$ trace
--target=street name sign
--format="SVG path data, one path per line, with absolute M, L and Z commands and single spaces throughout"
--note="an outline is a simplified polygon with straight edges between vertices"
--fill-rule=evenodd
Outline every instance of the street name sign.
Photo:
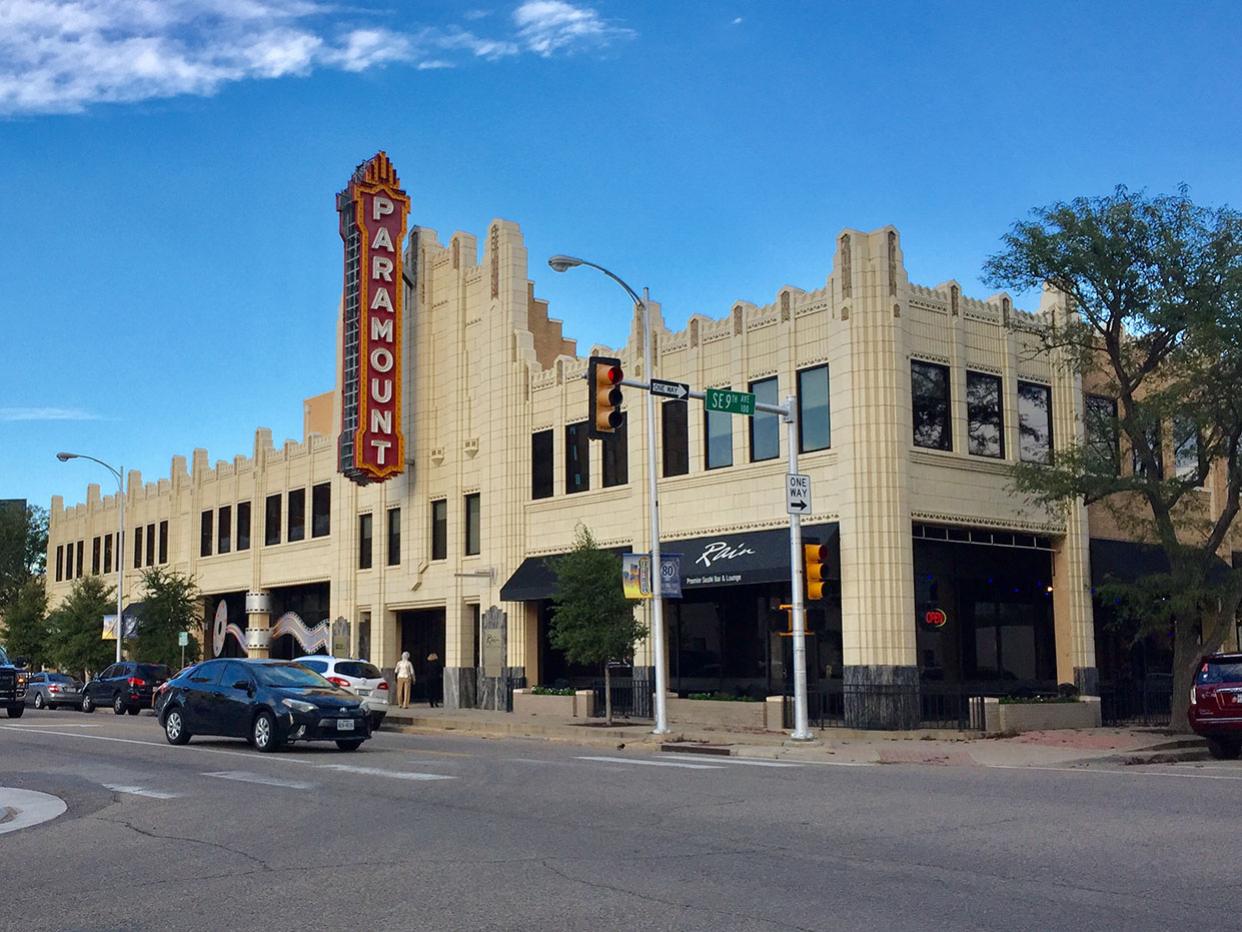
M 706 410 L 748 416 L 754 416 L 756 396 L 752 393 L 721 389 L 706 388 L 704 396 L 704 406 Z
M 811 510 L 811 491 L 809 474 L 787 474 L 787 513 L 793 515 L 800 515 L 809 514 Z
M 665 396 L 681 400 L 689 397 L 690 389 L 689 384 L 655 379 L 650 379 L 650 392 L 654 395 Z

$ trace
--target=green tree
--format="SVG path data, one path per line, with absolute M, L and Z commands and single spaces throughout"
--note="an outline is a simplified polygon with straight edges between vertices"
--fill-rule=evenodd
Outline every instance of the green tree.
M 48 664 L 46 619 L 47 611 L 47 596 L 44 577 L 36 576 L 26 581 L 7 608 L 4 617 L 4 645 L 11 658 L 24 657 L 32 670 Z
M 180 665 L 182 650 L 178 642 L 180 632 L 202 634 L 202 609 L 200 593 L 193 577 L 180 572 L 154 566 L 141 575 L 144 594 L 133 655 L 136 659 L 148 662 L 165 664 L 175 669 Z M 192 636 L 185 650 L 186 662 L 198 661 L 199 641 Z
M 27 505 L 24 509 L 12 507 L 0 508 L 0 618 L 4 615 L 6 609 L 16 598 L 23 585 L 33 577 L 42 575 L 45 569 L 48 532 L 48 517 L 46 509 Z
M 1194 205 L 1183 187 L 1177 195 L 1151 197 L 1119 187 L 1109 196 L 1077 199 L 1039 209 L 1004 236 L 1004 250 L 986 260 L 985 275 L 991 284 L 1022 291 L 1049 284 L 1067 297 L 1073 312 L 1044 333 L 1044 350 L 1117 400 L 1117 418 L 1087 411 L 1088 442 L 1058 451 L 1052 466 L 1021 465 L 1014 472 L 1014 486 L 1040 503 L 1099 502 L 1139 538 L 1161 547 L 1169 570 L 1131 583 L 1111 583 L 1141 636 L 1157 630 L 1174 633 L 1173 727 L 1184 728 L 1191 683 L 1199 653 L 1218 649 L 1233 627 L 1242 593 L 1242 569 L 1230 569 L 1219 557 L 1229 551 L 1242 493 L 1242 215 L 1227 208 L 1211 209 Z M 1211 470 L 1217 492 L 1218 512 L 1200 491 Z M 1164 440 L 1172 435 L 1175 462 L 1165 467 Z M 1120 449 L 1131 450 L 1134 469 L 1121 469 Z
M 632 605 L 624 596 L 621 575 L 621 562 L 616 555 L 598 548 L 589 530 L 580 524 L 575 533 L 574 546 L 567 554 L 551 561 L 557 580 L 553 602 L 550 640 L 553 646 L 563 651 L 571 662 L 602 665 L 605 679 L 605 716 L 607 724 L 612 724 L 612 712 L 609 662 L 627 659 L 632 655 L 634 643 L 647 634 L 647 628 L 635 619 Z
M 52 661 L 63 671 L 86 674 L 103 670 L 115 657 L 115 642 L 102 639 L 104 614 L 115 614 L 115 589 L 96 575 L 87 575 L 75 581 L 69 595 L 49 614 L 47 625 L 47 650 Z

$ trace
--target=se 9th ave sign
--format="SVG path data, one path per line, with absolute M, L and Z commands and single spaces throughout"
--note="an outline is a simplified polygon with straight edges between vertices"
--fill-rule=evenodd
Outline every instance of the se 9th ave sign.
M 337 196 L 341 235 L 345 245 L 342 422 L 338 445 L 340 472 L 359 484 L 387 479 L 403 471 L 405 454 L 401 423 L 402 324 L 404 287 L 402 277 L 401 247 L 405 233 L 409 201 L 386 154 L 382 151 L 356 169 L 346 189 Z

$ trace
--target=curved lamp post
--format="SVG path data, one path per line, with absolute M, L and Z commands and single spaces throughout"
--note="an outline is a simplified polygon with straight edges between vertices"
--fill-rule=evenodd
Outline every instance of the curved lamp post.
M 55 455 L 59 461 L 66 462 L 72 459 L 87 459 L 108 469 L 118 481 L 118 531 L 116 557 L 117 578 L 116 593 L 117 599 L 116 662 L 122 662 L 122 642 L 124 634 L 123 605 L 123 566 L 124 542 L 123 538 L 125 498 L 123 484 L 124 471 L 90 455 L 68 452 L 60 452 Z
M 660 545 L 655 436 L 655 412 L 654 399 L 649 390 L 646 394 L 646 424 L 648 459 L 648 490 L 651 503 L 650 522 L 652 577 L 652 633 L 655 674 L 655 725 L 652 734 L 668 734 L 666 707 L 667 679 L 665 661 L 665 641 L 663 615 L 662 572 Z M 651 326 L 648 289 L 644 288 L 642 297 L 621 278 L 603 266 L 580 258 L 556 254 L 548 260 L 548 264 L 554 271 L 561 272 L 580 266 L 590 267 L 604 274 L 623 288 L 634 304 L 642 309 L 644 340 L 643 374 L 648 381 L 652 377 Z

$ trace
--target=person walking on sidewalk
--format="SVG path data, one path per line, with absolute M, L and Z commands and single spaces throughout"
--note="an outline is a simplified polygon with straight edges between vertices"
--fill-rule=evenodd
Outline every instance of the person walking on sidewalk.
M 434 708 L 442 703 L 442 688 L 443 666 L 437 653 L 433 652 L 427 656 L 427 676 L 428 680 L 427 687 L 427 694 L 430 707 Z
M 413 665 L 408 652 L 403 652 L 400 660 L 394 669 L 397 683 L 398 703 L 399 707 L 403 709 L 409 708 L 412 689 L 415 677 Z

